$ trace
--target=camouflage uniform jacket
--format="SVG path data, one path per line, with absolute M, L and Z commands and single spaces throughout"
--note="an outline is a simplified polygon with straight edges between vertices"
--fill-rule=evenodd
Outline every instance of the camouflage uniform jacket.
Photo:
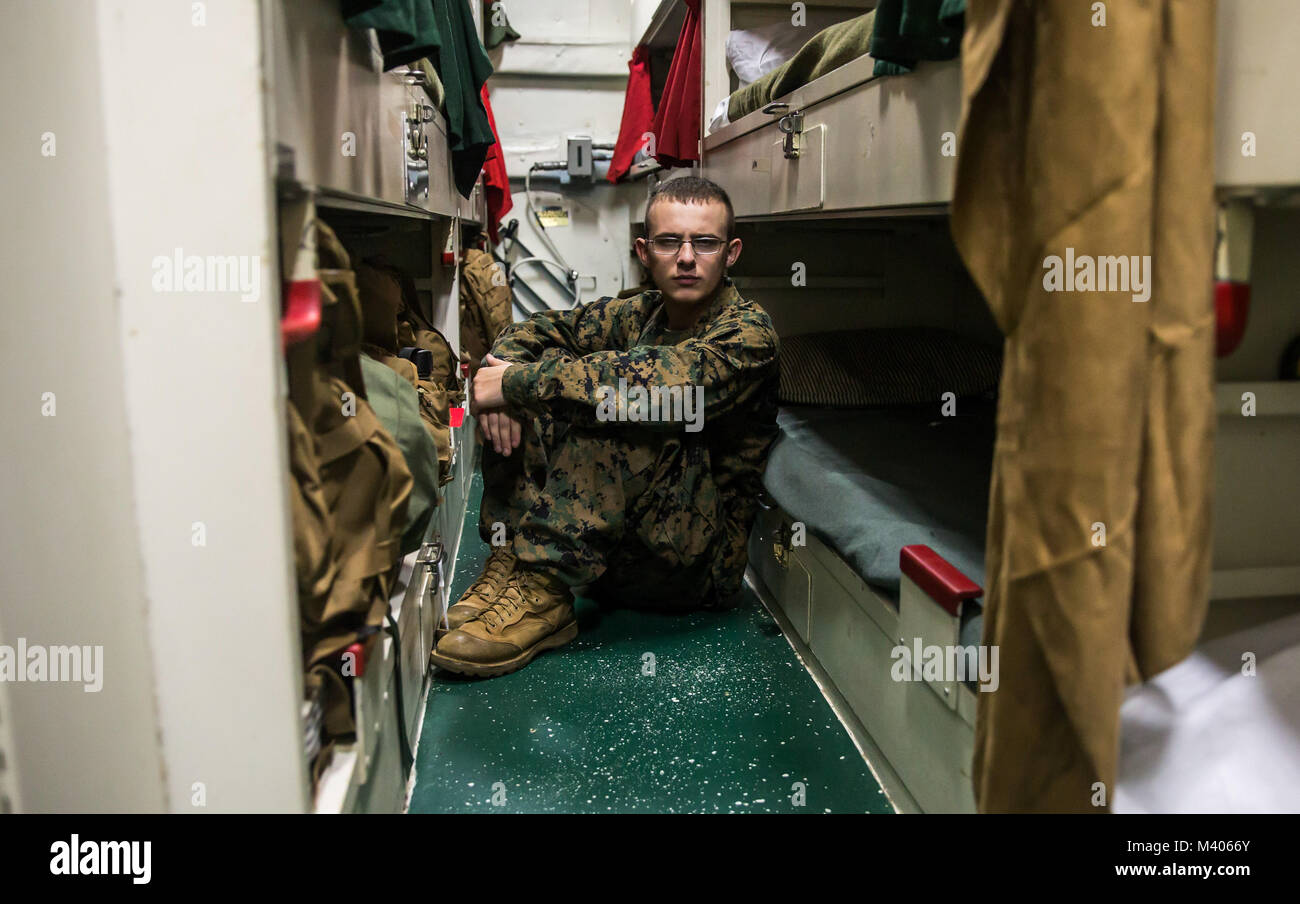
M 667 316 L 660 291 L 651 290 L 625 299 L 602 298 L 567 311 L 545 311 L 508 327 L 494 343 L 492 355 L 518 365 L 506 369 L 501 389 L 509 407 L 533 413 L 545 412 L 572 423 L 626 431 L 631 442 L 638 436 L 662 442 L 659 473 L 681 473 L 699 463 L 708 470 L 692 491 L 697 495 L 717 495 L 695 510 L 718 512 L 721 531 L 712 569 L 715 594 L 722 599 L 740 590 L 747 559 L 746 542 L 755 518 L 767 454 L 779 431 L 776 422 L 779 380 L 777 334 L 767 313 L 757 304 L 742 299 L 728 279 L 706 313 L 676 344 L 654 344 L 667 330 Z M 703 388 L 703 421 L 688 431 L 686 422 L 665 420 L 633 422 L 598 418 L 601 387 L 618 387 L 622 379 L 630 396 L 638 385 L 648 392 L 663 387 Z

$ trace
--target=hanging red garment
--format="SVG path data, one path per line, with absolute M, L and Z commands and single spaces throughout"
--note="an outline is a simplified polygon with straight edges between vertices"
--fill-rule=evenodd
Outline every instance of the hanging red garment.
M 485 83 L 480 93 L 491 131 L 495 140 L 488 150 L 483 168 L 486 196 L 487 229 L 494 245 L 499 241 L 498 229 L 500 220 L 513 206 L 509 182 L 502 149 L 486 85 Z
M 632 166 L 636 154 L 647 142 L 644 136 L 653 132 L 654 116 L 649 68 L 649 49 L 643 45 L 636 47 L 628 64 L 629 75 L 620 129 L 607 177 L 609 182 L 617 182 Z
M 652 128 L 657 145 L 655 158 L 664 167 L 687 166 L 698 161 L 701 119 L 701 91 L 702 63 L 699 0 L 686 0 L 688 9 Z

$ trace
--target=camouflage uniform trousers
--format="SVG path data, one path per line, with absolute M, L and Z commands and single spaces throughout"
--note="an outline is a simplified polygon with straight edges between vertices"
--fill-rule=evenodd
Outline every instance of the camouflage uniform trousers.
M 502 536 L 501 523 L 522 568 L 546 568 L 603 605 L 667 611 L 731 607 L 738 598 L 719 599 L 711 572 L 724 547 L 720 505 L 704 443 L 678 434 L 606 426 L 590 427 L 574 424 L 544 414 L 522 422 L 522 443 L 507 457 L 484 444 L 482 467 L 484 489 L 480 513 L 480 535 L 487 544 Z

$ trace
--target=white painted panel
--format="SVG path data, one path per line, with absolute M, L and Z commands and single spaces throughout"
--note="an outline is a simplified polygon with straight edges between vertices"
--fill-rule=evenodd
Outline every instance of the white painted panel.
M 612 41 L 628 43 L 632 9 L 631 3 L 626 0 L 526 0 L 526 2 L 508 2 L 505 7 L 511 24 L 521 36 L 521 40 L 567 43 L 583 43 L 591 41 Z
M 191 812 L 192 783 L 204 783 L 208 810 L 302 811 L 308 804 L 299 715 L 301 668 L 286 486 L 287 464 L 278 328 L 279 299 L 262 62 L 260 3 L 248 0 L 208 5 L 206 26 L 191 26 L 190 6 L 134 0 L 100 0 L 99 45 L 103 66 L 98 82 L 107 124 L 107 157 L 116 284 L 126 376 L 125 399 L 147 592 L 147 605 L 170 810 Z M 258 285 L 247 302 L 235 291 L 156 291 L 157 262 L 179 249 L 190 256 L 237 256 L 253 261 Z M 191 541 L 201 522 L 205 546 Z M 172 73 L 198 73 L 199 77 L 165 77 Z
M 630 41 L 633 45 L 639 42 L 642 36 L 654 17 L 655 11 L 659 7 L 661 0 L 631 0 L 631 13 L 630 28 L 628 33 Z
M 824 151 L 827 125 L 819 124 L 805 130 L 799 137 L 799 149 L 797 158 L 786 158 L 784 134 L 773 142 L 769 150 L 772 172 L 771 204 L 773 212 L 782 213 L 820 209 L 825 201 Z
M 522 40 L 505 44 L 499 49 L 500 61 L 496 68 L 503 75 L 566 76 L 584 75 L 614 77 L 626 77 L 628 60 L 631 54 L 631 46 L 625 41 L 579 41 L 571 36 L 562 42 L 551 41 L 533 42 Z
M 508 10 L 511 23 L 521 37 L 492 51 L 497 72 L 506 75 L 538 75 L 561 76 L 590 75 L 623 78 L 633 45 L 628 37 L 633 12 L 629 3 L 604 0 L 531 0 L 527 3 L 509 5 Z
M 0 482 L 0 550 L 0 629 L 3 643 L 103 645 L 102 690 L 88 694 L 80 684 L 12 683 L 1 717 L 12 731 L 11 766 L 25 812 L 105 812 L 160 811 L 166 807 L 147 608 L 124 384 L 121 294 L 118 288 L 105 157 L 105 114 L 95 94 L 103 68 L 96 34 L 103 15 L 93 4 L 69 0 L 11 5 L 0 33 L 0 88 L 6 124 L 0 135 L 0 187 L 12 213 L 0 220 L 0 245 L 5 259 L 5 329 L 0 330 L 0 358 L 4 361 L 5 391 L 0 398 L 0 459 L 6 464 Z M 53 393 L 54 416 L 42 416 L 44 393 Z M 48 131 L 54 155 L 42 155 Z
M 621 119 L 626 88 L 625 81 L 589 78 L 567 78 L 559 81 L 500 75 L 493 77 L 491 101 L 506 159 L 507 171 L 512 178 L 522 178 L 532 163 L 567 160 L 567 135 L 590 135 L 596 143 L 612 143 L 616 140 Z M 604 172 L 604 167 L 598 164 L 598 172 Z
M 1300 79 L 1295 49 L 1300 43 L 1300 20 L 1294 0 L 1220 0 L 1217 23 L 1216 185 L 1241 187 L 1280 185 L 1300 185 L 1300 105 L 1294 103 L 1293 92 Z M 1254 135 L 1254 156 L 1243 156 L 1243 136 L 1247 131 Z

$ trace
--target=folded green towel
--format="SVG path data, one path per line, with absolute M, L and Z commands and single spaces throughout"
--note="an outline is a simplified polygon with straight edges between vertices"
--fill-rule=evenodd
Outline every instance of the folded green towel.
M 389 70 L 436 53 L 441 44 L 431 0 L 342 0 L 342 11 L 345 22 L 354 29 L 375 28 L 384 58 L 384 69 Z
M 876 9 L 875 29 L 870 42 L 870 54 L 875 59 L 874 76 L 905 74 L 912 71 L 920 60 L 946 60 L 956 58 L 960 50 L 966 0 L 880 0 Z

